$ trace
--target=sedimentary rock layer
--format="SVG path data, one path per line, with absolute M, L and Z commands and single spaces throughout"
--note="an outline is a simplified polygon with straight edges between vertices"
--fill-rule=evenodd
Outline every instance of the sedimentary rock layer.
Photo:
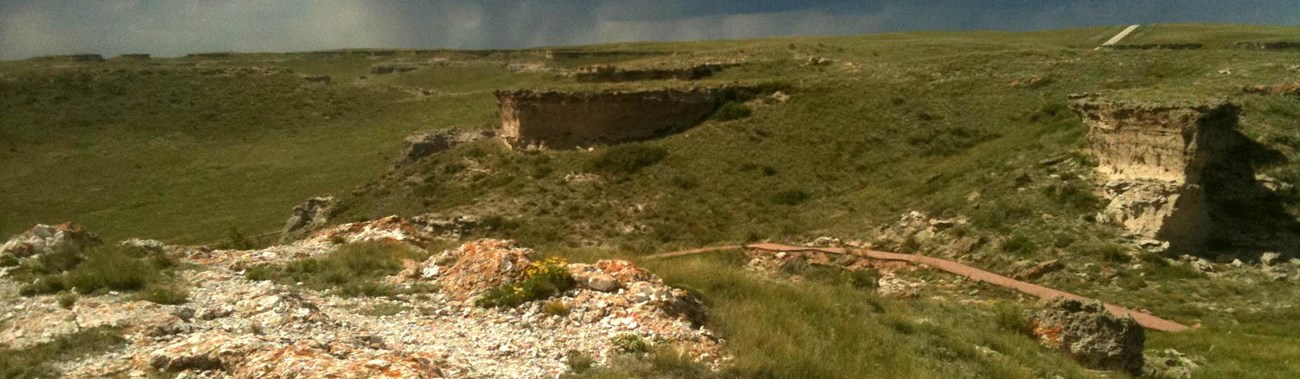
M 719 105 L 729 90 L 725 88 L 697 89 L 686 90 L 655 90 L 620 92 L 497 91 L 496 95 L 499 101 L 502 126 L 500 136 L 512 147 L 539 145 L 551 148 L 571 148 L 651 138 L 675 132 L 697 125 L 710 115 Z
M 1211 223 L 1207 211 L 1203 175 L 1211 164 L 1228 159 L 1228 153 L 1240 140 L 1236 133 L 1238 107 L 1230 103 L 1194 104 L 1143 104 L 1116 102 L 1084 97 L 1071 102 L 1070 107 L 1082 116 L 1087 139 L 1099 163 L 1097 170 L 1105 181 L 1104 192 L 1111 201 L 1103 216 L 1144 237 L 1162 239 L 1175 244 L 1197 245 L 1203 242 Z

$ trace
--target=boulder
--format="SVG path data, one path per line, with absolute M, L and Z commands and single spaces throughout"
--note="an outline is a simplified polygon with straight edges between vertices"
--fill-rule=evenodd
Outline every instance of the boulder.
M 66 249 L 70 249 L 78 252 L 103 243 L 95 234 L 86 231 L 78 225 L 70 223 L 63 224 L 53 225 L 39 224 L 28 230 L 9 239 L 0 249 L 0 257 L 23 258 L 35 255 L 49 253 Z
M 598 274 L 586 278 L 586 280 L 581 284 L 588 288 L 598 291 L 607 292 L 612 292 L 618 289 L 620 285 L 619 282 L 609 275 L 603 274 Z
M 296 240 L 324 227 L 328 224 L 335 211 L 336 201 L 333 197 L 328 196 L 324 197 L 314 197 L 296 206 L 293 210 L 293 214 L 286 222 L 281 238 L 284 242 Z
M 1281 262 L 1281 254 L 1274 252 L 1266 252 L 1261 255 L 1260 260 L 1261 264 L 1268 266 L 1273 266 Z
M 1031 320 L 1034 334 L 1044 346 L 1065 351 L 1084 366 L 1092 369 L 1122 371 L 1136 375 L 1141 373 L 1143 365 L 1144 330 L 1132 317 L 1116 317 L 1108 313 L 1101 302 L 1093 300 L 1080 300 L 1055 298 L 1047 301 L 1043 308 L 1034 314 Z
M 515 240 L 481 239 L 466 243 L 457 248 L 447 252 L 454 260 L 445 270 L 441 270 L 438 276 L 444 293 L 458 300 L 468 299 L 484 291 L 521 278 L 525 269 L 531 261 L 530 256 L 534 255 L 533 250 L 516 246 Z M 440 258 L 434 256 L 425 266 L 436 265 L 435 260 Z

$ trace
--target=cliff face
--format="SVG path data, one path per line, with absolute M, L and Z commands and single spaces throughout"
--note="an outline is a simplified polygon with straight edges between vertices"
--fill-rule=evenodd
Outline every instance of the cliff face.
M 1111 201 L 1103 215 L 1106 219 L 1122 224 L 1133 233 L 1144 237 L 1170 241 L 1171 245 L 1198 246 L 1204 243 L 1212 227 L 1204 184 L 1204 175 L 1208 167 L 1232 159 L 1229 154 L 1242 140 L 1236 131 L 1238 107 L 1228 103 L 1190 105 L 1157 105 L 1114 102 L 1084 97 L 1072 102 L 1069 107 L 1082 116 L 1086 131 L 1086 137 L 1099 163 L 1097 170 L 1106 182 L 1103 192 Z
M 725 89 L 692 89 L 688 90 L 660 90 L 625 92 L 573 92 L 497 91 L 496 95 L 499 101 L 502 126 L 500 137 L 513 147 L 536 145 L 562 149 L 613 143 L 652 138 L 680 131 L 697 125 L 709 116 L 721 103 Z

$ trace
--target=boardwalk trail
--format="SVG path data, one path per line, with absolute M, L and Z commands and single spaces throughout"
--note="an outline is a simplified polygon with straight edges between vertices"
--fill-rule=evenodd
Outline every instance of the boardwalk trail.
M 738 245 L 703 248 L 650 255 L 646 259 L 658 259 L 700 254 L 744 248 L 772 252 L 790 252 L 813 251 L 834 254 L 845 254 L 880 260 L 901 261 L 930 267 L 972 279 L 1011 289 L 1042 298 L 1087 299 L 1082 296 L 1018 280 L 948 260 L 920 255 L 893 253 L 859 249 L 808 247 L 793 246 L 770 243 L 757 243 L 743 246 Z M 1141 326 L 1149 329 L 1170 332 L 1179 332 L 1189 330 L 1187 326 L 1146 313 L 1111 304 L 1105 302 L 1104 307 L 1111 313 L 1117 316 L 1131 315 Z

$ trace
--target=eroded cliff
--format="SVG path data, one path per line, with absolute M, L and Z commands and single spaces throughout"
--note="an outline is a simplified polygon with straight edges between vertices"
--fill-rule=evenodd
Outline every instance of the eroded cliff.
M 1223 102 L 1203 104 L 1141 104 L 1112 101 L 1091 97 L 1080 97 L 1071 102 L 1070 107 L 1082 116 L 1087 139 L 1099 163 L 1097 170 L 1105 182 L 1103 190 L 1110 202 L 1103 215 L 1105 219 L 1119 223 L 1138 236 L 1169 241 L 1173 245 L 1192 247 L 1203 245 L 1213 228 L 1205 187 L 1205 174 L 1208 167 L 1231 159 L 1230 152 L 1243 141 L 1235 130 L 1239 108 L 1234 104 Z
M 652 138 L 680 131 L 695 126 L 707 118 L 723 101 L 732 90 L 727 88 L 696 88 L 687 90 L 662 89 L 658 90 L 612 92 L 500 91 L 495 93 L 500 103 L 501 129 L 500 137 L 513 147 L 536 146 L 564 149 Z

